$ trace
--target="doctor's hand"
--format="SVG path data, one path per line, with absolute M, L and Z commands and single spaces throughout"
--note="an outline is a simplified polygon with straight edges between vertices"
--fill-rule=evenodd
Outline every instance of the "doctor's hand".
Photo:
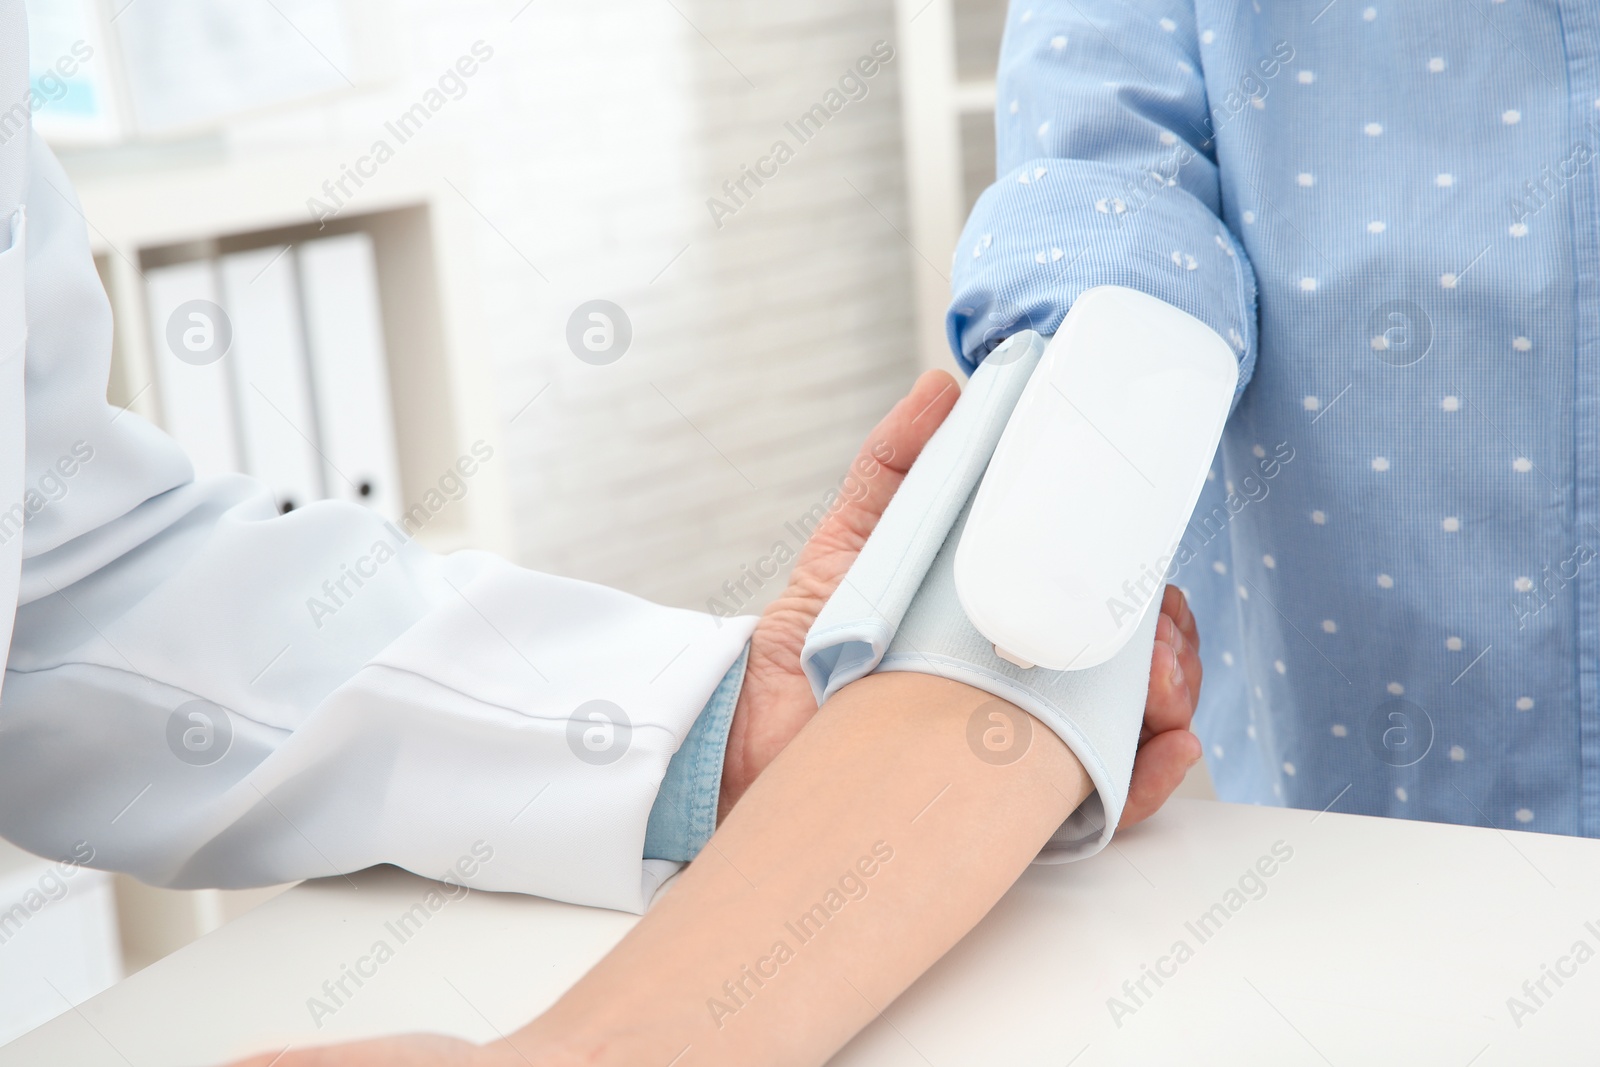
M 1147 702 L 1127 800 L 1118 829 L 1124 829 L 1152 815 L 1172 795 L 1190 767 L 1202 757 L 1201 744 L 1190 728 L 1199 695 L 1202 673 L 1196 622 L 1180 589 L 1170 585 L 1165 589 L 1153 652 Z
M 847 472 L 839 497 L 800 552 L 784 592 L 764 610 L 751 639 L 745 677 L 729 731 L 719 798 L 718 823 L 759 774 L 815 715 L 818 707 L 799 663 L 802 646 L 813 621 L 849 569 L 917 456 L 959 398 L 959 387 L 950 374 L 929 370 L 874 428 Z
M 851 566 L 916 457 L 954 405 L 960 391 L 949 374 L 929 370 L 872 431 L 850 469 L 837 504 L 821 522 L 798 557 L 785 592 L 766 608 L 751 639 L 748 665 L 728 737 L 718 811 L 719 822 L 759 774 L 812 718 L 818 707 L 800 665 L 800 653 L 809 627 Z M 1165 802 L 1200 755 L 1200 742 L 1189 730 L 1202 680 L 1195 621 L 1180 591 L 1170 585 L 1164 593 L 1151 667 L 1151 681 L 1128 800 L 1120 826 L 1125 828 L 1151 815 Z

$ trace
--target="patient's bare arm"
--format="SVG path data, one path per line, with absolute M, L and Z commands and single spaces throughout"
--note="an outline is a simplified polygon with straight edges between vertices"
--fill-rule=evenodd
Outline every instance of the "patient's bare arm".
M 1074 754 L 1051 732 L 1038 723 L 1016 761 L 1002 766 L 976 757 L 968 742 L 968 721 L 995 702 L 988 694 L 936 676 L 898 673 L 872 676 L 840 691 L 755 783 L 698 859 L 624 941 L 542 1017 L 512 1038 L 504 1062 L 611 1064 L 821 1064 L 896 997 L 983 917 L 1092 786 Z
M 395 1067 L 445 1064 L 476 1067 L 600 1067 L 821 1064 L 882 1010 L 983 917 L 1092 786 L 1081 765 L 1056 735 L 1036 722 L 1013 763 L 980 759 L 968 745 L 968 721 L 992 710 L 995 698 L 959 683 L 928 675 L 889 673 L 864 678 L 832 698 L 753 785 L 694 863 L 623 941 L 541 1017 L 505 1040 L 486 1046 L 421 1035 L 287 1054 L 274 1067 Z

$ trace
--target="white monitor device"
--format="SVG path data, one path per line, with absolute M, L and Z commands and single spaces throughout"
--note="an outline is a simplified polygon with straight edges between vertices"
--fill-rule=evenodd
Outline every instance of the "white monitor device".
M 1124 646 L 1163 587 L 1166 572 L 1202 488 L 1231 406 L 1238 378 L 1237 356 L 1226 340 L 1199 320 L 1160 299 L 1122 286 L 1087 289 L 1076 301 L 1041 359 L 1010 418 L 974 499 L 953 563 L 958 599 L 975 628 L 994 643 L 998 656 L 1021 666 L 1075 671 L 1104 664 Z

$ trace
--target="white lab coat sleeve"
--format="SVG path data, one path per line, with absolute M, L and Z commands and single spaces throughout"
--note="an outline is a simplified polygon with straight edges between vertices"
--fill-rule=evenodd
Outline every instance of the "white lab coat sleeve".
M 667 608 L 600 586 L 529 571 L 479 551 L 433 556 L 364 507 L 326 501 L 280 517 L 266 487 L 240 475 L 197 484 L 183 451 L 141 417 L 105 403 L 112 324 L 75 197 L 59 164 L 36 137 L 30 145 L 26 190 L 25 496 L 0 516 L 0 543 L 22 537 L 21 592 L 0 707 L 0 833 L 33 852 L 128 872 L 154 885 L 242 887 L 333 875 L 383 863 L 476 886 L 639 912 L 674 864 L 640 859 L 649 815 L 668 761 L 747 642 L 755 621 Z

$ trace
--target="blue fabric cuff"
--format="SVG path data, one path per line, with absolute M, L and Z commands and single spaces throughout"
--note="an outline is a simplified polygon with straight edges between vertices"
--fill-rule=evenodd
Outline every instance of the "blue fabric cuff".
M 715 829 L 724 755 L 733 713 L 741 690 L 749 649 L 749 644 L 726 673 L 668 765 L 655 802 L 649 814 L 643 858 L 687 862 L 693 859 L 709 840 Z
M 968 220 L 952 273 L 952 304 L 946 320 L 948 336 L 959 363 L 970 373 L 998 343 L 1026 329 L 1053 336 L 1078 295 L 1096 285 L 1122 285 L 1152 295 L 1198 318 L 1230 343 L 1240 361 L 1239 394 L 1249 382 L 1255 361 L 1256 282 L 1245 251 L 1207 203 L 1179 187 L 1141 204 L 1136 217 L 1107 195 L 1140 175 L 1129 168 L 1087 161 L 1035 159 L 995 183 L 979 199 Z

